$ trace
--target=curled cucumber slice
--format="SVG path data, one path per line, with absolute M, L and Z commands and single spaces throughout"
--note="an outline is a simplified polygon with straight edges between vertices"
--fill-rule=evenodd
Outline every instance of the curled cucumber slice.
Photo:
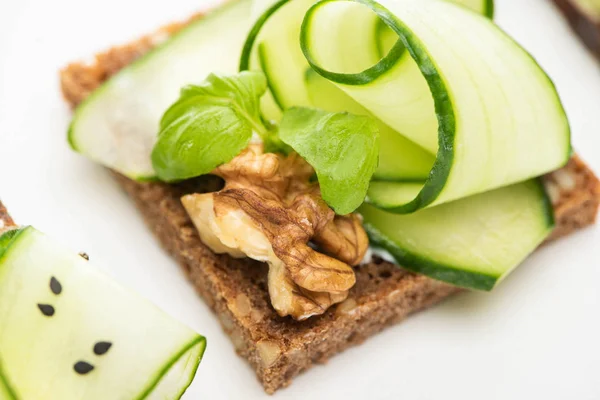
M 378 3 L 368 0 L 347 1 L 325 0 L 312 6 L 306 14 L 301 31 L 301 47 L 311 68 L 338 87 L 387 125 L 437 156 L 429 176 L 418 193 L 408 201 L 401 195 L 396 203 L 381 200 L 376 193 L 371 193 L 368 198 L 380 207 L 399 213 L 407 213 L 526 180 L 558 168 L 566 163 L 571 153 L 569 124 L 553 84 L 531 56 L 488 19 L 448 2 L 435 0 L 384 0 Z M 362 10 L 363 18 L 370 20 L 379 18 L 398 35 L 407 51 L 396 53 L 393 48 L 381 61 L 361 71 L 339 54 L 346 50 L 335 41 L 347 29 L 343 16 L 351 10 Z M 357 42 L 356 58 L 370 58 L 369 49 L 364 52 Z
M 248 37 L 241 57 L 240 70 L 257 69 L 264 71 L 269 87 L 269 91 L 262 101 L 262 114 L 266 120 L 280 120 L 282 110 L 294 106 L 311 106 L 334 112 L 341 111 L 349 111 L 356 114 L 373 115 L 367 110 L 326 79 L 320 77 L 311 70 L 298 44 L 302 19 L 309 7 L 314 4 L 313 0 L 281 0 L 277 2 L 259 2 L 262 10 L 266 10 L 258 20 Z M 346 48 L 342 51 L 345 62 L 356 67 L 358 61 L 363 68 L 376 63 L 381 59 L 384 51 L 397 45 L 395 52 L 399 55 L 405 50 L 395 33 L 378 18 L 365 19 L 362 10 L 348 9 L 342 18 L 346 28 L 339 31 L 342 35 L 337 42 Z M 380 126 L 381 136 L 380 166 L 374 176 L 375 180 L 396 181 L 425 181 L 434 162 L 434 154 L 413 143 L 381 121 Z M 479 12 L 486 13 L 491 2 L 479 0 L 461 0 L 459 1 Z M 352 51 L 359 47 L 365 49 L 366 57 L 358 58 Z M 413 74 L 419 77 L 421 73 L 415 68 Z M 351 32 L 352 36 L 343 35 L 346 31 Z M 426 95 L 425 102 L 431 99 Z
M 366 202 L 360 209 L 373 244 L 387 249 L 403 267 L 463 287 L 490 290 L 542 242 L 554 226 L 552 208 L 540 183 L 533 178 L 565 165 L 571 153 L 569 124 L 554 85 L 532 57 L 491 21 L 493 2 L 485 0 L 442 1 L 438 0 L 325 0 L 310 5 L 303 14 L 284 12 L 301 0 L 282 0 L 265 12 L 248 37 L 241 66 L 263 68 L 272 91 L 287 101 L 280 104 L 282 110 L 298 102 L 333 111 L 346 111 L 374 116 L 378 121 L 381 134 L 380 164 L 370 188 Z M 299 50 L 305 56 L 288 72 L 274 57 L 298 59 Z M 253 66 L 243 60 L 252 58 L 258 47 L 270 50 L 261 54 L 261 63 Z M 281 40 L 285 29 L 299 33 L 299 40 Z
M 378 120 L 379 133 L 381 144 L 379 158 L 379 165 L 372 178 L 379 181 L 412 181 L 425 182 L 435 158 L 433 155 L 404 137 L 382 122 Z M 366 109 L 356 102 L 337 87 L 311 69 L 307 69 L 305 76 L 305 83 L 311 103 L 315 107 L 332 112 L 339 112 L 346 111 L 358 115 L 371 115 Z

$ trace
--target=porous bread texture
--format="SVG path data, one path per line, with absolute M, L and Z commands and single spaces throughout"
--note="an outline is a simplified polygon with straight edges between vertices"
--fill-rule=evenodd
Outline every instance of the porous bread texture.
M 202 243 L 180 200 L 184 194 L 217 190 L 222 182 L 212 177 L 197 178 L 175 185 L 160 183 L 139 183 L 115 173 L 115 178 L 134 201 L 147 224 L 162 245 L 181 265 L 198 292 L 217 315 L 226 333 L 230 336 L 238 354 L 248 360 L 268 394 L 289 385 L 294 377 L 314 364 L 324 362 L 332 356 L 351 346 L 362 343 L 368 337 L 404 319 L 407 315 L 432 305 L 461 290 L 450 285 L 406 271 L 390 263 L 377 258 L 356 268 L 357 283 L 351 290 L 347 300 L 327 311 L 324 315 L 300 322 L 278 316 L 269 303 L 266 265 L 247 259 L 234 259 L 226 255 L 216 255 Z M 558 238 L 594 222 L 600 199 L 600 184 L 592 172 L 575 156 L 566 167 L 544 178 L 551 194 L 557 223 L 552 238 Z M 144 54 L 165 37 L 181 28 L 185 24 L 175 24 L 124 46 L 118 46 L 97 55 L 93 64 L 73 63 L 61 71 L 61 84 L 64 97 L 74 108 L 105 80 L 132 61 Z

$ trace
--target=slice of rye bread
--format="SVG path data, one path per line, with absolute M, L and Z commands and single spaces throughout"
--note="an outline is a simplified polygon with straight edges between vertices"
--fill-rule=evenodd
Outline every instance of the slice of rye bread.
M 402 320 L 409 314 L 428 307 L 461 290 L 452 286 L 402 269 L 378 258 L 355 268 L 357 281 L 346 301 L 329 309 L 324 315 L 300 322 L 278 316 L 270 305 L 267 289 L 267 266 L 248 259 L 235 259 L 228 256 L 215 254 L 201 242 L 195 229 L 180 201 L 181 196 L 188 193 L 215 190 L 221 183 L 213 178 L 198 178 L 175 185 L 160 183 L 138 183 L 115 173 L 117 180 L 135 202 L 147 224 L 167 251 L 178 261 L 200 294 L 218 316 L 224 329 L 231 338 L 238 354 L 247 359 L 254 369 L 266 392 L 271 393 L 290 384 L 293 377 L 317 363 L 321 363 L 337 353 Z M 553 203 L 556 217 L 556 228 L 550 239 L 563 236 L 594 222 L 600 200 L 600 183 L 587 166 L 575 155 L 566 167 L 544 178 Z M 170 25 L 150 36 L 144 37 L 130 44 L 113 48 L 97 55 L 93 64 L 73 63 L 61 71 L 62 92 L 73 109 L 104 81 L 121 68 L 145 53 L 169 35 L 177 31 L 186 23 Z

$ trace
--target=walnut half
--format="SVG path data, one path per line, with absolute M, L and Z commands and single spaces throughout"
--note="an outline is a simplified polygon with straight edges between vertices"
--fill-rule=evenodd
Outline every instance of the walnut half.
M 337 216 L 321 198 L 318 185 L 309 181 L 314 171 L 302 158 L 294 153 L 286 157 L 270 153 L 264 154 L 260 145 L 252 145 L 229 163 L 219 167 L 213 173 L 223 178 L 226 183 L 221 191 L 214 193 L 185 195 L 181 200 L 194 223 L 203 242 L 217 253 L 227 253 L 234 257 L 249 257 L 269 264 L 268 286 L 272 305 L 281 317 L 289 315 L 299 321 L 325 312 L 327 308 L 346 299 L 350 288 L 355 284 L 355 275 L 351 265 L 357 265 L 363 259 L 368 247 L 368 239 L 357 215 Z M 323 253 L 317 251 L 314 247 L 321 249 Z

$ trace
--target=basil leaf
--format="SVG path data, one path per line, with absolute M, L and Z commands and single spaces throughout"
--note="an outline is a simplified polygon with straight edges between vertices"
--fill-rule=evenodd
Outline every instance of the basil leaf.
M 152 153 L 152 163 L 158 178 L 164 181 L 176 181 L 209 173 L 218 166 L 231 160 L 247 147 L 254 131 L 263 134 L 266 130 L 260 121 L 259 110 L 259 100 L 266 90 L 266 80 L 262 73 L 245 71 L 235 76 L 219 76 L 212 73 L 202 84 L 188 86 L 182 89 L 180 97 L 165 113 L 160 123 L 160 132 Z
M 379 130 L 373 118 L 345 113 L 331 113 L 320 110 L 294 107 L 285 111 L 279 129 L 279 135 L 282 141 L 290 146 L 306 160 L 316 171 L 320 186 L 322 197 L 337 214 L 345 215 L 352 212 L 362 204 L 367 192 L 370 180 L 378 164 L 379 144 Z
M 265 92 L 267 87 L 266 79 L 263 73 L 254 71 L 244 71 L 236 75 L 230 76 L 222 76 L 211 73 L 201 85 L 191 85 L 184 87 L 181 91 L 181 99 L 189 97 L 196 97 L 200 96 L 208 98 L 222 99 L 225 98 L 231 100 L 239 111 L 243 112 L 251 122 L 260 121 L 260 99 Z M 264 131 L 264 126 L 258 128 Z

